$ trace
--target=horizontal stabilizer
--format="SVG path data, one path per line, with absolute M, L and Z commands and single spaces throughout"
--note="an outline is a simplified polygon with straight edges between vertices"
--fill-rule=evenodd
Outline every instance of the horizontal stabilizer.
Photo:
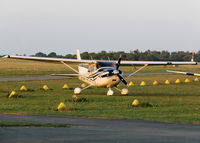
M 73 77 L 78 77 L 80 75 L 78 74 L 51 74 L 51 76 L 60 76 Z
M 200 74 L 196 73 L 187 72 L 177 71 L 167 70 L 167 72 L 176 73 L 177 74 L 181 74 L 193 76 L 200 76 Z

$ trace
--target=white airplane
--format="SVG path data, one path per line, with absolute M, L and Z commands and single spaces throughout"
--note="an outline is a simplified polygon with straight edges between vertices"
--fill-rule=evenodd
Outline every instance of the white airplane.
M 128 89 L 125 89 L 125 88 L 121 90 L 117 88 L 117 85 L 121 82 L 123 82 L 127 87 L 128 85 L 125 79 L 126 79 L 132 76 L 141 70 L 149 65 L 195 65 L 198 63 L 194 62 L 189 62 L 159 61 L 121 61 L 121 55 L 118 60 L 119 61 L 107 61 L 87 60 L 82 60 L 80 55 L 80 51 L 78 49 L 77 51 L 77 59 L 72 59 L 52 58 L 35 57 L 15 56 L 10 56 L 10 55 L 3 57 L 6 58 L 19 59 L 30 60 L 45 61 L 60 62 L 65 65 L 76 73 L 77 74 L 53 74 L 51 75 L 58 76 L 78 77 L 78 79 L 88 84 L 88 86 L 82 89 L 80 88 L 75 88 L 74 91 L 75 94 L 79 94 L 84 90 L 92 86 L 99 87 L 105 87 L 109 89 L 107 93 L 107 95 L 113 95 L 114 93 L 112 89 L 110 88 L 114 88 L 119 91 L 124 95 L 128 94 Z M 143 66 L 134 72 L 130 74 L 125 78 L 122 77 L 123 73 L 121 70 L 119 70 L 120 65 L 143 65 Z M 78 67 L 78 71 L 66 63 L 75 63 L 79 64 Z M 88 68 L 85 67 L 87 64 Z

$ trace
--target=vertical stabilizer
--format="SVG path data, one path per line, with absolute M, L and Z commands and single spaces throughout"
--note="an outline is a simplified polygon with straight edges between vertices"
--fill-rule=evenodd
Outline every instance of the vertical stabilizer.
M 76 51 L 77 56 L 77 60 L 81 60 L 80 52 L 78 48 Z
M 79 75 L 83 75 L 87 74 L 87 70 L 88 72 L 87 68 L 86 68 L 82 65 L 80 63 L 78 67 Z M 77 59 L 77 60 L 81 60 L 80 51 L 78 48 L 76 51 Z

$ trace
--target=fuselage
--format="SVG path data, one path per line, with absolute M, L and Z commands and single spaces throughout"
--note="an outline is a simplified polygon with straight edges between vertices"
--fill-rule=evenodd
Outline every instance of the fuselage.
M 122 72 L 120 70 L 116 69 L 115 64 L 113 62 L 109 62 L 108 64 L 107 62 L 107 66 L 103 65 L 106 67 L 100 67 L 100 64 L 95 64 L 91 66 L 88 68 L 83 67 L 85 66 L 79 65 L 79 79 L 88 84 L 97 87 L 105 87 L 109 88 L 118 85 L 120 83 L 120 79 L 118 75 L 118 74 L 122 74 Z

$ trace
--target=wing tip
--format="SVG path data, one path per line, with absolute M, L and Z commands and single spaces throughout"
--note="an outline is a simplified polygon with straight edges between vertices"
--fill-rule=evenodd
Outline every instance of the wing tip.
M 4 58 L 10 58 L 10 55 L 5 55 L 7 56 L 1 57 Z

